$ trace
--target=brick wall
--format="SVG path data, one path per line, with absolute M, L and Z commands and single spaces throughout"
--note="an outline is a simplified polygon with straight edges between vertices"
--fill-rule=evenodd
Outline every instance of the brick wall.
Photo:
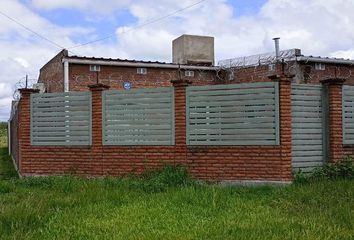
M 131 81 L 133 88 L 151 88 L 171 86 L 171 80 L 178 78 L 178 69 L 158 68 L 147 68 L 148 73 L 145 75 L 137 74 L 137 68 L 135 67 L 101 66 L 100 71 L 98 74 L 99 82 L 109 86 L 113 89 L 123 89 L 123 81 Z M 69 87 L 70 91 L 87 91 L 87 85 L 94 84 L 97 82 L 97 77 L 96 72 L 89 72 L 90 65 L 70 64 L 69 71 Z M 194 70 L 194 77 L 188 77 L 195 85 L 209 85 L 218 83 L 216 76 L 215 71 L 208 71 Z M 184 75 L 184 71 L 182 70 L 181 74 Z
M 120 176 L 135 173 L 140 174 L 147 168 L 157 168 L 165 164 L 183 164 L 195 178 L 211 181 L 242 180 L 259 180 L 288 181 L 292 180 L 291 169 L 291 111 L 290 98 L 291 90 L 289 78 L 279 76 L 274 79 L 280 82 L 280 145 L 270 146 L 186 146 L 185 88 L 190 82 L 185 80 L 171 81 L 175 88 L 175 146 L 102 146 L 102 131 L 101 94 L 107 87 L 102 84 L 90 86 L 92 93 L 92 134 L 93 138 L 92 146 L 30 146 L 30 131 L 29 124 L 30 120 L 29 101 L 30 92 L 24 92 L 20 104 L 21 108 L 20 115 L 21 138 L 20 145 L 21 157 L 20 172 L 23 176 L 73 174 L 88 176 L 98 176 L 107 175 Z
M 315 63 L 301 63 L 301 70 L 304 72 L 308 71 L 306 69 L 310 70 L 309 74 L 309 78 L 308 80 L 304 80 L 303 83 L 318 84 L 324 79 L 346 79 L 346 84 L 349 85 L 354 85 L 354 75 L 352 75 L 352 72 L 354 72 L 354 66 L 348 65 L 330 64 L 326 63 L 325 66 L 325 70 L 316 70 L 315 67 Z
M 330 79 L 339 78 L 346 79 L 346 85 L 354 85 L 354 75 L 351 73 L 354 72 L 354 66 L 347 65 L 329 64 L 325 64 L 325 70 L 315 70 L 315 63 L 293 62 L 287 62 L 284 66 L 284 73 L 294 75 L 293 79 L 292 81 L 296 83 L 313 84 L 321 84 L 322 79 Z M 268 75 L 279 75 L 283 73 L 282 63 L 277 63 L 274 71 L 269 70 L 268 65 L 264 65 L 251 67 L 237 68 L 227 70 L 223 75 L 225 83 L 235 83 L 258 82 L 266 82 L 270 81 Z
M 319 84 L 322 79 L 337 78 L 345 78 L 348 85 L 354 85 L 354 76 L 351 75 L 354 70 L 354 66 L 333 64 L 325 64 L 325 70 L 315 70 L 315 63 L 295 62 L 286 62 L 283 67 L 281 63 L 275 64 L 275 70 L 270 70 L 268 65 L 264 65 L 252 67 L 243 67 L 223 70 L 218 72 L 201 70 L 194 70 L 196 76 L 187 78 L 191 80 L 193 85 L 203 85 L 254 82 L 265 82 L 270 81 L 268 75 L 278 75 L 283 74 L 294 74 L 293 82 L 300 83 Z M 148 74 L 142 75 L 136 73 L 136 67 L 102 66 L 101 70 L 98 74 L 99 82 L 111 86 L 112 89 L 121 89 L 124 81 L 128 81 L 132 82 L 134 88 L 151 88 L 156 87 L 171 86 L 171 80 L 178 79 L 178 70 L 165 68 L 148 68 Z M 62 51 L 41 68 L 38 82 L 42 82 L 46 85 L 48 92 L 58 92 L 63 91 L 64 87 L 63 82 L 63 67 L 62 58 L 67 56 L 67 51 Z M 88 91 L 87 85 L 95 84 L 97 80 L 97 76 L 95 72 L 90 72 L 89 65 L 85 64 L 69 64 L 69 87 L 70 91 Z M 181 74 L 184 75 L 183 69 Z
M 60 52 L 52 59 L 40 69 L 40 75 L 39 73 L 38 83 L 44 83 L 47 91 L 50 92 L 63 92 L 64 90 L 64 69 L 63 65 L 62 60 L 63 57 L 68 55 L 68 54 L 67 50 L 63 50 Z
M 276 64 L 276 67 L 274 71 L 270 71 L 268 68 L 268 65 L 264 65 L 253 67 L 236 68 L 232 69 L 226 69 L 223 77 L 225 82 L 234 84 L 237 83 L 259 82 L 268 82 L 272 80 L 268 77 L 271 75 L 280 75 L 282 72 L 281 64 Z

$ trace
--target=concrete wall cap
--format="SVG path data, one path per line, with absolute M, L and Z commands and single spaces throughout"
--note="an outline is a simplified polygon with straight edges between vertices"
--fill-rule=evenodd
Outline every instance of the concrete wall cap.
M 320 82 L 325 85 L 343 85 L 346 80 L 347 79 L 339 78 L 328 78 L 330 79 L 321 80 Z
M 97 83 L 99 84 L 88 85 L 88 88 L 92 91 L 100 91 L 107 90 L 111 87 L 109 86 L 101 83 Z

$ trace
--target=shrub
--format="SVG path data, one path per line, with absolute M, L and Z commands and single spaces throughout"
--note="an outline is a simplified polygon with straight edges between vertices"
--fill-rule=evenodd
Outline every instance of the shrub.
M 324 179 L 328 180 L 345 179 L 354 179 L 354 164 L 353 159 L 349 156 L 347 156 L 342 159 L 341 160 L 334 163 L 328 163 L 323 166 L 317 168 L 311 173 L 306 174 L 304 173 L 300 170 L 299 171 L 294 173 L 294 182 L 297 183 L 302 183 L 310 181 L 314 181 Z
M 326 164 L 322 167 L 318 168 L 313 172 L 312 177 L 316 179 L 327 179 L 331 180 L 340 179 L 354 179 L 354 167 L 353 160 L 351 157 L 347 156 L 341 160 L 334 163 L 330 163 Z
M 304 183 L 308 182 L 310 174 L 307 174 L 300 170 L 298 170 L 293 172 L 294 183 Z

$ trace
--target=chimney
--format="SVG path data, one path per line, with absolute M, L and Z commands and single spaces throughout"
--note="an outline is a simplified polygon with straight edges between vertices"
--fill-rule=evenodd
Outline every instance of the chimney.
M 275 48 L 276 60 L 278 60 L 280 56 L 280 47 L 279 42 L 280 38 L 278 37 L 274 38 L 273 39 L 275 44 Z
M 173 48 L 172 46 L 173 63 L 176 64 L 197 65 L 210 66 L 214 65 L 214 37 L 205 36 L 187 35 L 183 35 L 172 41 Z

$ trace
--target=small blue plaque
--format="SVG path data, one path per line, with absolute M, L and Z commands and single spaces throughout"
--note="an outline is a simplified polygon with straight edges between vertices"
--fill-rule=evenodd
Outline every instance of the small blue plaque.
M 123 88 L 127 90 L 131 89 L 132 85 L 133 84 L 129 81 L 124 81 L 123 84 Z

